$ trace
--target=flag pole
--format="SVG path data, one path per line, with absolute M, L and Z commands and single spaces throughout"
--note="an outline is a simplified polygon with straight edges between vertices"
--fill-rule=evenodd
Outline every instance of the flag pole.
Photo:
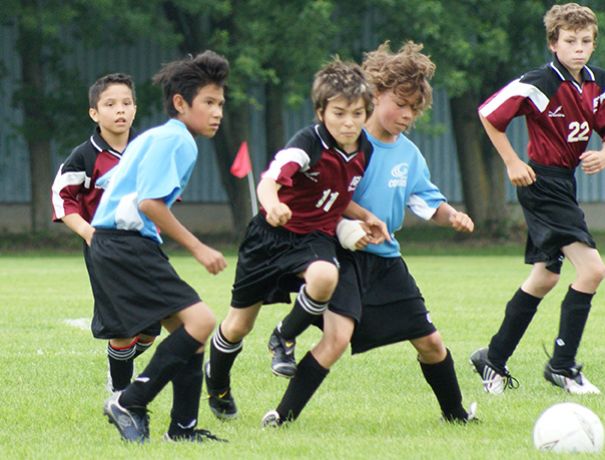
M 255 216 L 258 212 L 258 207 L 255 189 L 255 185 L 254 180 L 253 173 L 251 170 L 247 175 L 251 204 L 252 216 Z

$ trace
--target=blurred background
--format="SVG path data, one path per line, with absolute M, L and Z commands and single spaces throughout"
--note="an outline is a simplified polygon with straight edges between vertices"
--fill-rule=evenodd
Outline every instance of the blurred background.
M 233 176 L 229 169 L 242 142 L 248 142 L 255 182 L 272 156 L 296 131 L 314 121 L 308 97 L 314 72 L 333 55 L 360 62 L 364 54 L 388 39 L 395 51 L 407 40 L 419 41 L 437 65 L 433 107 L 409 134 L 427 158 L 433 179 L 452 203 L 466 209 L 476 222 L 480 237 L 506 238 L 522 219 L 501 161 L 484 134 L 475 110 L 485 98 L 521 73 L 550 61 L 542 19 L 546 10 L 556 2 L 536 0 L 293 0 L 96 0 L 2 0 L 0 27 L 0 235 L 33 235 L 66 234 L 64 226 L 51 223 L 50 187 L 58 168 L 73 148 L 88 138 L 95 127 L 88 116 L 87 88 L 101 75 L 120 71 L 132 75 L 136 83 L 138 112 L 134 127 L 139 131 L 164 122 L 160 93 L 149 81 L 163 63 L 210 48 L 230 59 L 231 69 L 225 115 L 217 136 L 212 141 L 199 139 L 200 155 L 196 169 L 181 203 L 175 204 L 175 213 L 196 233 L 238 239 L 252 215 L 248 180 Z M 589 177 L 578 171 L 579 196 L 591 228 L 605 230 L 605 175 Z M 524 122 L 516 119 L 509 128 L 516 150 L 524 156 L 527 137 Z M 600 14 L 605 11 L 605 0 L 579 1 Z M 591 64 L 605 66 L 605 48 L 597 48 Z M 592 139 L 591 147 L 599 148 L 600 139 Z

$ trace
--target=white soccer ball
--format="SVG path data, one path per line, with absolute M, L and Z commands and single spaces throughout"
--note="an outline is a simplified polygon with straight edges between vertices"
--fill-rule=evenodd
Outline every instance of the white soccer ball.
M 354 251 L 356 250 L 355 246 L 358 241 L 366 235 L 366 231 L 361 227 L 361 221 L 355 220 L 342 219 L 337 226 L 336 231 L 337 237 L 342 247 L 349 250 Z
M 598 416 L 587 407 L 575 403 L 567 402 L 553 405 L 544 411 L 537 420 L 533 432 L 533 439 L 535 447 L 540 450 L 561 453 L 583 452 L 592 453 L 600 452 L 603 448 L 604 434 L 603 426 Z

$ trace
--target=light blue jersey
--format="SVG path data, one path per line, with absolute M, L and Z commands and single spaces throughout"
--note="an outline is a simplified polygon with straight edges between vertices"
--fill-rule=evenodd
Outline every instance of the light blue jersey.
M 370 163 L 353 197 L 354 201 L 371 212 L 386 223 L 392 239 L 379 245 L 369 245 L 363 250 L 384 257 L 400 257 L 400 246 L 393 234 L 403 226 L 406 205 L 414 214 L 428 221 L 433 216 L 436 210 L 446 199 L 436 186 L 430 180 L 430 174 L 426 161 L 415 144 L 401 133 L 395 143 L 385 143 L 378 140 L 365 131 L 374 149 Z
M 169 208 L 181 194 L 189 180 L 197 158 L 198 150 L 196 142 L 184 123 L 175 119 L 171 119 L 164 124 L 151 129 L 138 136 L 129 144 L 117 166 L 96 181 L 98 186 L 106 189 L 102 197 L 92 222 L 92 227 L 101 228 L 139 231 L 142 236 L 150 238 L 163 243 L 155 224 L 138 208 L 139 203 L 146 199 L 162 199 Z

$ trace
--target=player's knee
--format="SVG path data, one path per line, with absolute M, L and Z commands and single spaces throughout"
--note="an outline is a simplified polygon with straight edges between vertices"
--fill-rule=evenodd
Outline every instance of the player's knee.
M 228 317 L 224 319 L 220 326 L 222 335 L 231 342 L 237 342 L 241 340 L 250 333 L 254 325 L 254 321 L 251 321 L 246 318 L 238 318 Z
M 440 335 L 437 331 L 429 335 L 413 341 L 412 342 L 418 353 L 419 361 L 427 363 L 433 363 L 442 361 L 445 357 L 447 353 L 446 348 Z
M 321 301 L 327 300 L 330 298 L 334 291 L 338 282 L 338 268 L 333 264 L 328 262 L 320 261 L 319 262 L 315 262 L 309 266 L 305 274 L 305 280 L 308 294 L 316 300 Z

